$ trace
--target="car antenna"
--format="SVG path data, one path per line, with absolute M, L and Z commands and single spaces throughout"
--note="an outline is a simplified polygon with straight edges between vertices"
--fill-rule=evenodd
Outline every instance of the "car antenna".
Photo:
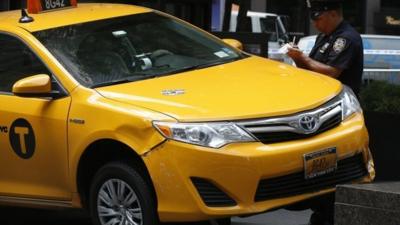
M 21 9 L 21 17 L 19 21 L 19 23 L 29 23 L 34 21 L 34 19 L 28 15 L 28 13 L 24 10 L 26 9 Z

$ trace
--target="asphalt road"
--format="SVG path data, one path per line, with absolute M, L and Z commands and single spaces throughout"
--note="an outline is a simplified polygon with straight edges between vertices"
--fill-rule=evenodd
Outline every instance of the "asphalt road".
M 89 217 L 81 211 L 75 210 L 52 211 L 46 210 L 32 209 L 9 207 L 0 207 L 0 224 L 3 225 L 92 225 Z M 298 212 L 282 210 L 279 210 L 270 212 L 250 217 L 242 218 L 234 217 L 232 225 L 306 225 L 311 212 L 309 211 L 296 211 Z M 167 225 L 201 225 L 198 223 L 184 223 L 174 224 L 168 223 Z M 204 223 L 200 224 L 204 225 Z
M 311 210 L 299 211 L 276 210 L 278 211 L 269 212 L 255 216 L 244 218 L 239 218 L 235 217 L 232 221 L 233 221 L 232 225 L 304 225 L 308 223 L 309 218 L 311 214 Z

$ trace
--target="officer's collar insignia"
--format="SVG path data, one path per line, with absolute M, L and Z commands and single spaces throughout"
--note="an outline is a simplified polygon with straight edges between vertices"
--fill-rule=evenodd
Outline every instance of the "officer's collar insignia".
M 333 50 L 337 53 L 339 53 L 343 51 L 346 45 L 346 39 L 342 38 L 337 38 L 333 46 Z
M 323 53 L 321 54 L 325 53 L 325 52 L 328 48 L 330 44 L 331 43 L 327 42 L 319 49 L 320 53 Z

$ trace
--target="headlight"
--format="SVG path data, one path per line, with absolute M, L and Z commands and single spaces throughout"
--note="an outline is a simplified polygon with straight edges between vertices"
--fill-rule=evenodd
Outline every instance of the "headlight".
M 167 138 L 174 140 L 197 145 L 214 148 L 219 148 L 225 145 L 230 143 L 241 142 L 250 142 L 255 141 L 253 137 L 236 125 L 231 123 L 183 123 L 161 122 L 153 122 L 154 126 L 161 134 Z
M 344 120 L 350 116 L 354 113 L 358 112 L 362 113 L 362 109 L 358 100 L 354 92 L 347 86 L 345 84 L 342 92 L 340 95 L 341 101 L 342 99 L 342 103 L 343 111 L 342 109 L 343 114 L 342 118 Z

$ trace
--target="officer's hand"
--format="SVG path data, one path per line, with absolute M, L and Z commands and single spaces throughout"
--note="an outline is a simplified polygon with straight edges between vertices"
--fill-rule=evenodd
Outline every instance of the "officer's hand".
M 303 57 L 303 52 L 296 46 L 290 46 L 292 47 L 288 47 L 287 50 L 288 50 L 287 55 L 294 60 L 296 60 Z

